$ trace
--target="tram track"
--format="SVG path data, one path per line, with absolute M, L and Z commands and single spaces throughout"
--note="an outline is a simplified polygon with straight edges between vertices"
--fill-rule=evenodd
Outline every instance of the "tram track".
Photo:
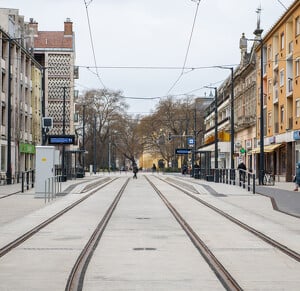
M 67 291 L 75 290 L 79 291 L 82 290 L 83 286 L 84 277 L 90 261 L 102 235 L 116 207 L 129 181 L 129 177 L 119 191 L 117 195 L 111 204 L 101 220 L 82 251 L 79 256 L 74 265 L 70 273 L 65 289 Z
M 158 179 L 182 192 L 188 196 L 193 199 L 212 210 L 220 215 L 225 218 L 242 228 L 248 232 L 251 233 L 257 237 L 283 253 L 298 262 L 300 262 L 300 254 L 297 252 L 282 244 L 269 236 L 254 228 L 236 218 L 220 209 L 198 197 L 194 196 L 193 194 L 179 186 L 158 177 L 155 177 Z
M 18 246 L 33 236 L 48 225 L 56 220 L 87 199 L 98 191 L 105 187 L 119 178 L 115 178 L 111 180 L 106 182 L 106 183 L 96 187 L 83 197 L 66 207 L 54 215 L 45 220 L 25 233 L 1 248 L 0 249 L 0 258 L 4 256 Z
M 175 218 L 181 226 L 188 236 L 197 249 L 198 249 L 202 256 L 213 271 L 222 284 L 226 290 L 243 290 L 242 288 L 222 264 L 210 250 L 208 247 L 192 228 L 189 224 L 179 213 L 175 208 L 163 194 L 147 176 L 146 179 L 165 204 Z

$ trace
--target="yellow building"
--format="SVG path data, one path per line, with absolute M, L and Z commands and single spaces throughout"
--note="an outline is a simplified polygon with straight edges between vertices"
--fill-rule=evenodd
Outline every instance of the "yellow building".
M 295 170 L 295 166 L 296 162 L 300 161 L 300 59 L 300 1 L 295 1 L 278 21 L 267 33 L 263 38 L 256 50 L 257 59 L 255 63 L 260 64 L 261 56 L 261 43 L 263 46 L 263 109 L 263 114 L 265 157 L 264 162 L 266 171 L 270 171 L 287 181 L 291 181 Z M 261 68 L 257 65 L 257 140 L 260 141 L 260 93 Z

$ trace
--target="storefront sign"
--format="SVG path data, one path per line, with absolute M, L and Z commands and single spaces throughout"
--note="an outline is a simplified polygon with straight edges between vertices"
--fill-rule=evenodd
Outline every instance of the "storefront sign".
M 31 144 L 21 143 L 20 142 L 19 150 L 20 148 L 20 153 L 36 154 L 35 153 L 35 146 Z

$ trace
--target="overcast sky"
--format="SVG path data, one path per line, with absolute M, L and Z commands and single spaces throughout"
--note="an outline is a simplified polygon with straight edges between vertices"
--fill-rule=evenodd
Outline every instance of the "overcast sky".
M 201 96 L 209 93 L 209 89 L 200 89 L 208 85 L 218 86 L 230 74 L 229 70 L 214 69 L 186 70 L 174 87 L 172 87 L 181 74 L 183 70 L 153 69 L 111 69 L 98 68 L 102 83 L 91 68 L 95 65 L 89 31 L 87 12 L 88 11 L 95 52 L 96 62 L 99 67 L 142 67 L 177 67 L 182 68 L 184 64 L 198 1 L 194 0 L 65 0 L 0 0 L 0 7 L 19 9 L 19 14 L 24 15 L 27 22 L 31 17 L 39 23 L 39 29 L 48 31 L 63 30 L 63 23 L 68 17 L 73 21 L 76 45 L 76 65 L 80 66 L 80 79 L 76 81 L 77 89 L 82 91 L 90 89 L 106 87 L 115 90 L 121 90 L 125 96 L 145 99 L 126 99 L 130 106 L 129 112 L 142 114 L 147 113 L 158 103 L 158 99 L 151 98 L 164 96 L 168 93 L 174 95 L 185 94 L 195 90 L 193 94 Z M 256 9 L 261 6 L 261 26 L 266 33 L 285 11 L 285 7 L 289 7 L 294 0 L 203 0 L 199 3 L 196 21 L 186 61 L 186 67 L 197 67 L 227 65 L 237 65 L 240 60 L 239 39 L 243 31 L 248 38 L 253 38 L 253 32 L 256 27 L 257 19 Z

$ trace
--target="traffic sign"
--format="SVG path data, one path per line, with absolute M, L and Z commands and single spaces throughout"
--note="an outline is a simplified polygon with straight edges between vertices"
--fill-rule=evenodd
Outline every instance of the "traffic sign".
M 191 149 L 176 149 L 175 152 L 175 154 L 187 154 L 191 153 Z
M 194 145 L 195 143 L 195 142 L 194 138 L 187 138 L 187 141 L 188 145 Z
M 75 135 L 48 135 L 48 143 L 51 144 L 75 144 Z

